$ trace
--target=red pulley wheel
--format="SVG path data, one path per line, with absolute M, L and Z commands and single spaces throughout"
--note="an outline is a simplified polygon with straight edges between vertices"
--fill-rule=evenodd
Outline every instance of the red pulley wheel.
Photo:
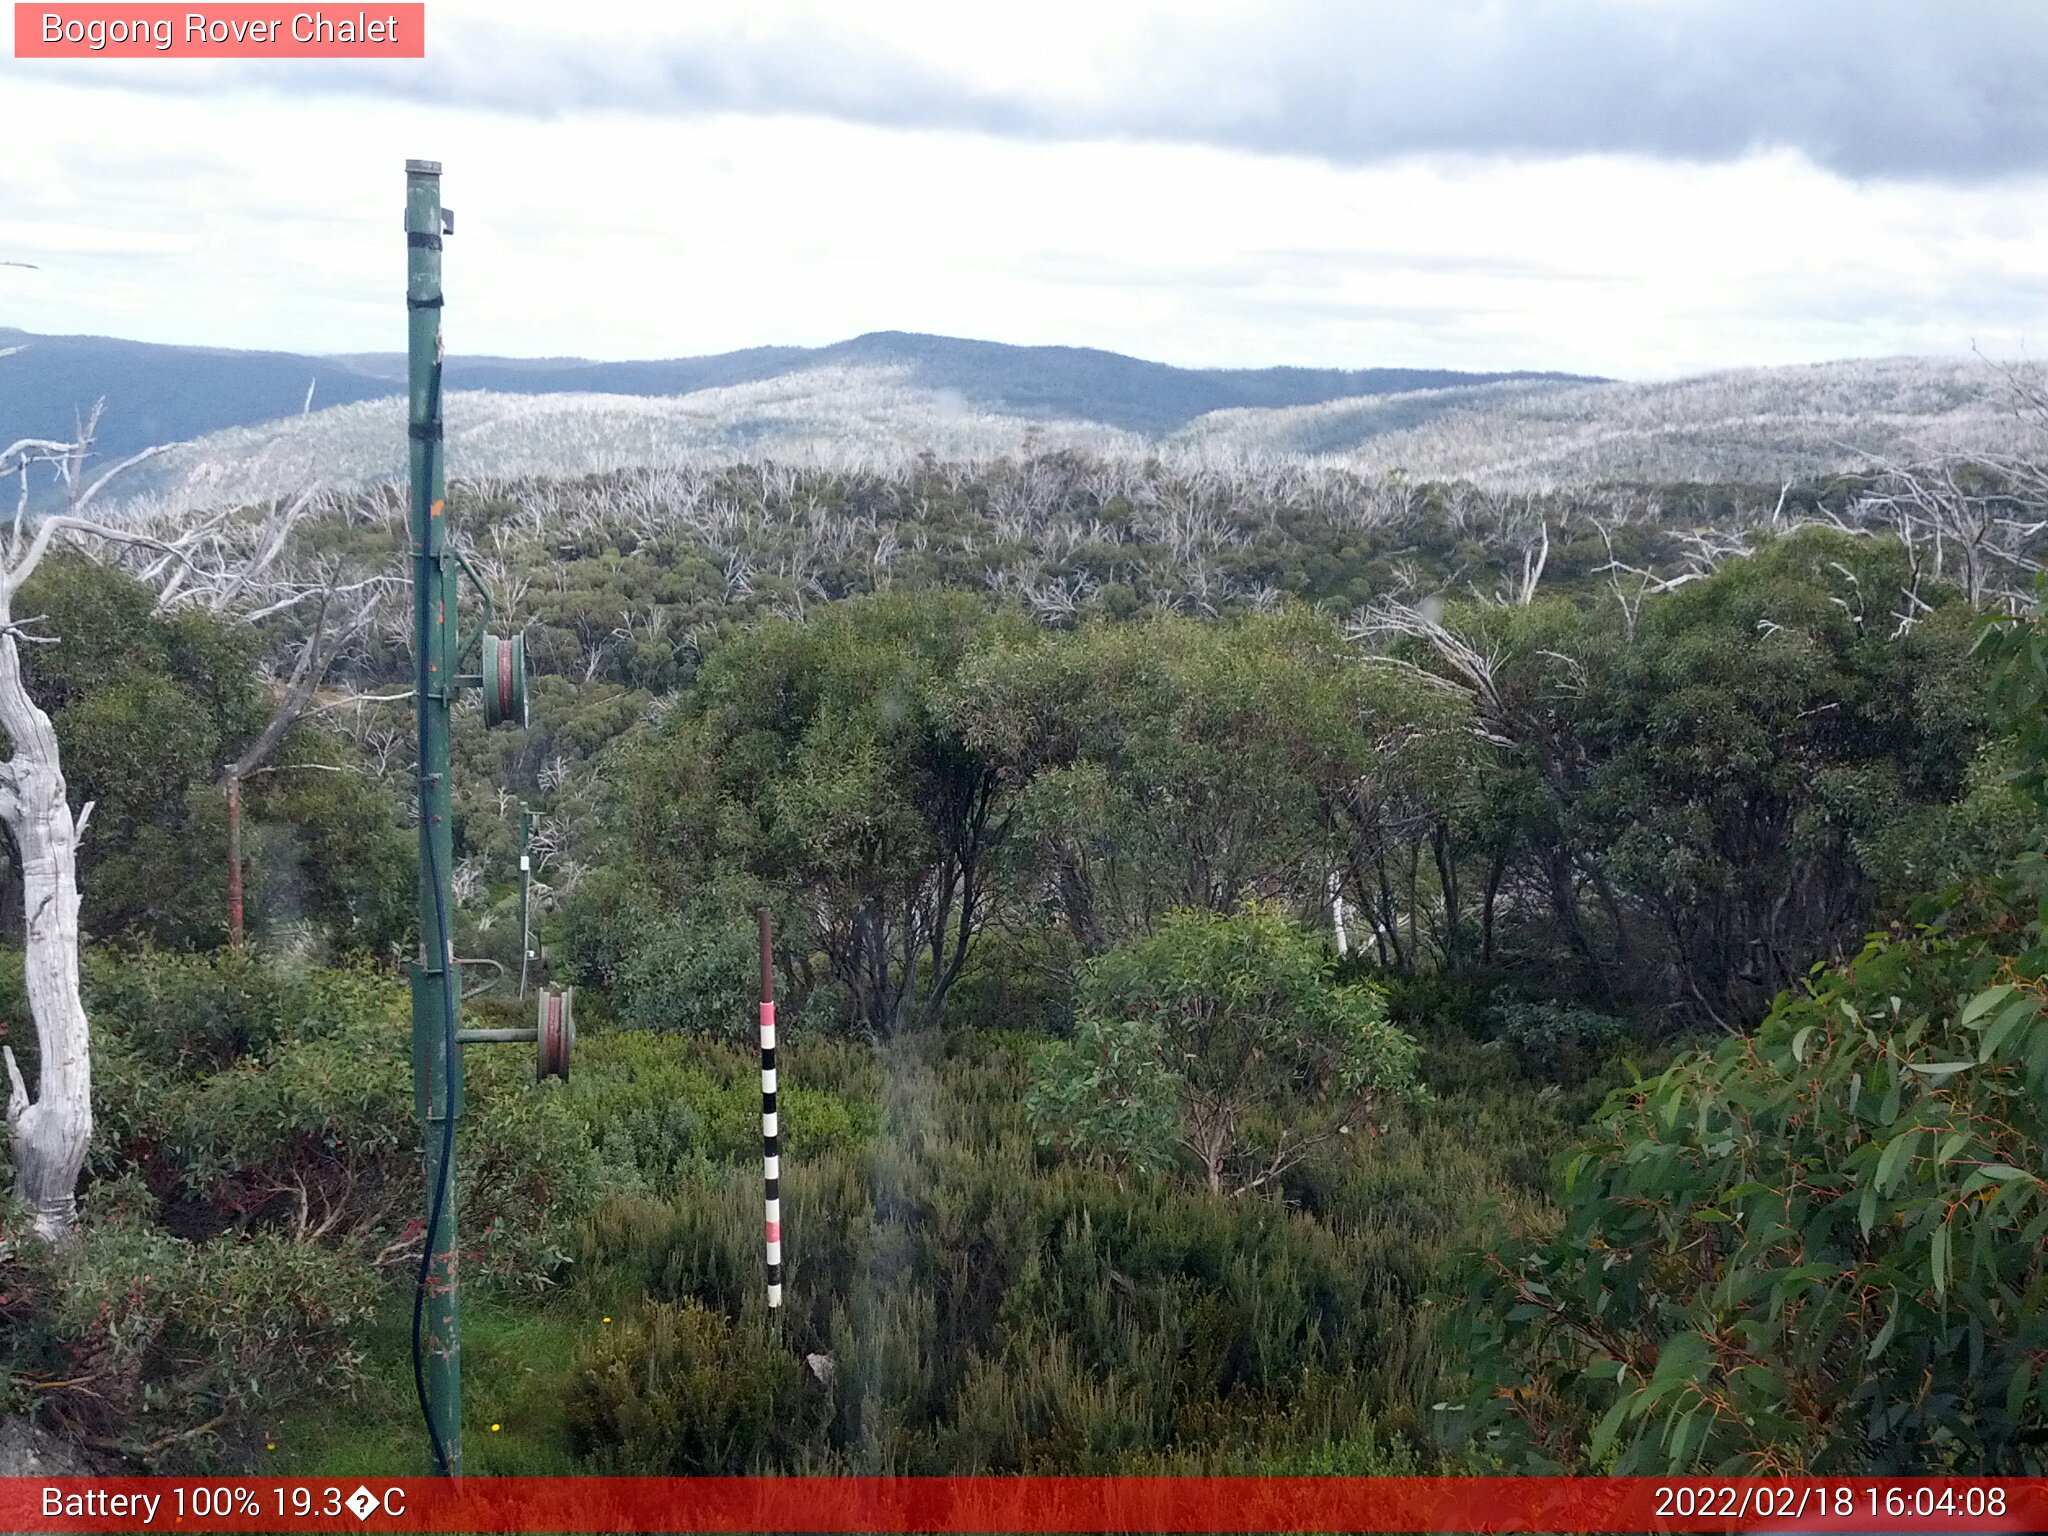
M 542 989 L 539 1000 L 538 1037 L 538 1077 L 568 1079 L 575 1036 L 571 990 Z
M 486 725 L 493 727 L 509 724 L 524 727 L 528 721 L 528 692 L 523 633 L 503 638 L 486 633 L 482 641 L 481 689 Z

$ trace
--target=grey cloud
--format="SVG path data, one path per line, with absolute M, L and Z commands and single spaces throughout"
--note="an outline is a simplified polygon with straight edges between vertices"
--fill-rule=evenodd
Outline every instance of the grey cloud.
M 1420 0 L 1362 5 L 1316 0 L 1293 12 L 1285 28 L 1245 28 L 1231 38 L 1162 37 L 1157 58 L 1170 91 L 1149 93 L 1139 108 L 1153 132 L 1348 161 L 1411 152 L 1548 155 L 1614 151 L 1713 162 L 1761 149 L 1791 148 L 1846 176 L 1975 180 L 2048 166 L 2048 17 L 2030 0 L 1990 0 L 1959 6 L 1916 0 L 1518 0 L 1513 4 L 1433 4 Z
M 812 115 L 881 127 L 958 129 L 1001 136 L 1045 138 L 1063 134 L 1038 104 L 976 91 L 892 50 L 822 25 L 801 35 L 679 41 L 663 38 L 629 50 L 563 33 L 537 33 L 482 19 L 456 18 L 433 26 L 426 61 L 187 61 L 174 70 L 157 61 L 63 61 L 35 66 L 70 85 L 110 87 L 168 95 L 211 96 L 242 90 L 271 91 L 284 98 L 314 94 L 397 99 L 433 105 L 477 108 L 545 119 L 571 112 L 618 110 L 689 116 L 719 112 Z
M 2048 17 L 2034 0 L 1418 0 L 1297 0 L 1257 5 L 1237 20 L 1177 20 L 1121 61 L 1120 77 L 1096 99 L 1049 87 L 1007 94 L 978 88 L 825 23 L 777 36 L 653 42 L 631 51 L 453 18 L 433 36 L 426 65 L 332 63 L 166 70 L 159 65 L 73 65 L 66 77 L 164 91 L 251 84 L 430 100 L 538 116 L 594 109 L 809 114 L 883 127 L 952 129 L 1039 140 L 1118 139 L 1191 143 L 1360 164 L 1411 154 L 1550 156 L 1614 151 L 1707 163 L 1787 147 L 1846 177 L 1979 181 L 2048 168 Z

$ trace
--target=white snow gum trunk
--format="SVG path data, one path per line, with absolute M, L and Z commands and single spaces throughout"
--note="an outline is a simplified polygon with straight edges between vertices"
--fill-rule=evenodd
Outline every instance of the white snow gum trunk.
M 37 1089 L 32 1099 L 10 1047 L 4 1055 L 9 1082 L 7 1116 L 17 1195 L 30 1206 L 37 1235 L 60 1245 L 70 1239 L 76 1226 L 76 1187 L 86 1157 L 92 1128 L 88 1023 L 79 989 L 80 928 L 75 853 L 91 805 L 74 818 L 69 806 L 55 734 L 49 717 L 29 696 L 22 675 L 18 640 L 12 627 L 0 628 L 0 723 L 12 747 L 12 756 L 0 769 L 0 813 L 14 836 L 20 858 L 25 912 L 25 982 L 39 1049 Z M 11 603 L 0 598 L 0 627 L 9 625 Z

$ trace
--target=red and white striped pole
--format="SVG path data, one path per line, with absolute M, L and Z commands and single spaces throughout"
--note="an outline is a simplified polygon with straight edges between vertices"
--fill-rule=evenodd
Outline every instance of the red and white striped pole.
M 781 1221 L 779 1191 L 779 1127 L 777 1101 L 776 1028 L 773 988 L 770 909 L 764 905 L 758 911 L 760 950 L 760 1002 L 759 1013 L 765 1222 L 765 1247 L 768 1305 L 772 1312 L 781 1306 L 782 1291 Z

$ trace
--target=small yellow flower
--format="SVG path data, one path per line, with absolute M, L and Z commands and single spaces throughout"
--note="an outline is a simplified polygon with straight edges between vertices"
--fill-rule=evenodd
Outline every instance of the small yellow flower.
M 605 1324 L 609 1324 L 613 1319 L 609 1316 L 605 1316 L 600 1320 Z
M 490 1425 L 491 1432 L 499 1432 L 501 1428 L 501 1424 L 495 1422 Z
M 266 1449 L 273 1451 L 276 1449 L 276 1442 L 272 1441 L 268 1441 L 266 1444 Z

